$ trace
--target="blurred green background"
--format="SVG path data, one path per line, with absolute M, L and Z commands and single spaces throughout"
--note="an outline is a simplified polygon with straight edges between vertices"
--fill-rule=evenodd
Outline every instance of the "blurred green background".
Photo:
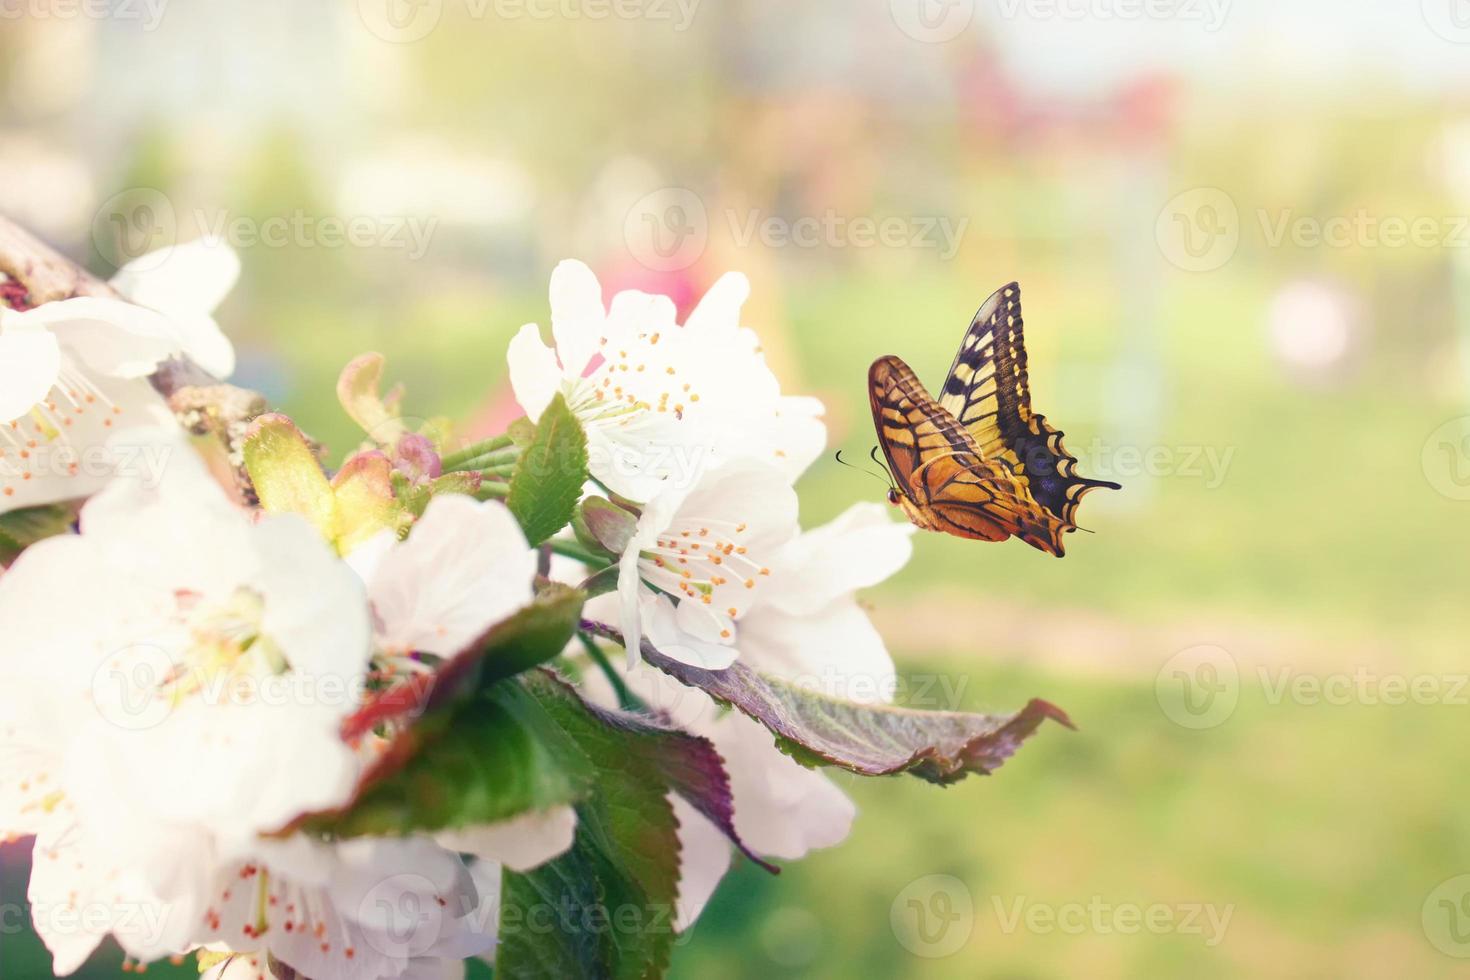
M 1017 278 L 1025 290 L 1033 395 L 1090 474 L 1124 483 L 1123 493 L 1092 495 L 1063 562 L 1027 548 L 922 536 L 910 568 L 867 598 L 900 666 L 917 679 L 955 678 L 947 708 L 1011 710 L 1034 694 L 1066 707 L 1081 731 L 1048 728 L 998 774 L 943 790 L 911 780 L 841 781 L 862 809 L 852 838 L 771 878 L 746 865 L 729 877 L 675 963 L 680 977 L 1458 976 L 1470 946 L 1470 859 L 1464 574 L 1470 503 L 1470 33 L 1446 2 L 1130 3 L 962 0 L 670 3 L 394 1 L 262 3 L 201 2 L 66 16 L 47 3 L 0 21 L 0 206 L 103 274 L 142 250 L 216 230 L 235 242 L 245 274 L 219 315 L 242 353 L 238 382 L 261 390 L 339 452 L 354 438 L 331 393 L 337 371 L 356 352 L 383 351 L 415 414 L 455 416 L 469 435 L 509 418 L 503 348 L 522 322 L 547 322 L 546 277 L 560 257 L 584 258 L 611 288 L 667 290 L 685 309 L 726 268 L 745 270 L 755 287 L 746 312 L 788 388 L 827 400 L 832 444 L 861 457 L 872 444 L 863 379 L 874 356 L 897 352 L 937 386 L 972 312 L 993 288 Z M 809 524 L 883 492 L 875 482 L 824 457 L 800 485 Z M 0 929 L 0 974 L 45 977 L 48 963 L 33 936 Z M 24 848 L 3 857 L 4 902 L 21 901 Z M 116 976 L 115 956 L 82 975 Z

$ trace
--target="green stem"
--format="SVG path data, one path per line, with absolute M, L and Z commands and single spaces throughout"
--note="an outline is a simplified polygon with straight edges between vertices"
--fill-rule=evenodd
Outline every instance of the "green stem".
M 509 492 L 509 483 L 494 481 L 487 481 L 481 484 L 477 495 L 480 500 L 494 498 L 502 499 L 508 496 Z
M 443 457 L 442 464 L 444 471 L 451 471 L 457 469 L 465 462 L 512 445 L 512 438 L 507 434 L 476 443 Z
M 508 477 L 514 474 L 516 468 L 514 464 L 508 464 L 499 466 L 481 469 L 481 475 L 485 477 Z
M 521 452 L 520 447 L 514 447 L 510 449 L 502 450 L 478 456 L 455 464 L 454 470 L 459 471 L 481 470 L 486 468 L 515 462 L 520 458 Z
M 646 706 L 626 685 L 622 677 L 613 667 L 601 647 L 588 634 L 579 632 L 578 635 L 589 656 L 604 674 L 617 695 L 620 707 L 626 711 L 645 711 Z
M 588 548 L 579 541 L 568 538 L 553 538 L 546 543 L 554 553 L 575 559 L 589 566 L 607 566 L 609 559 L 604 555 L 600 555 Z

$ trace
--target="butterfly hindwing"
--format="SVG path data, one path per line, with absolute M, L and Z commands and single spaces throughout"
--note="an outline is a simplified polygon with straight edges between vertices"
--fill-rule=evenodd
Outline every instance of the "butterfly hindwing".
M 963 537 L 994 541 L 1017 535 L 1037 547 L 1060 555 L 1060 526 L 1041 508 L 1003 462 L 987 459 L 978 450 L 971 435 L 930 396 L 904 361 L 890 355 L 876 360 L 870 370 L 870 401 L 879 441 L 911 519 L 921 527 Z
M 1083 495 L 1100 487 L 1120 489 L 1118 484 L 1087 479 L 1075 474 L 1077 460 L 1065 449 L 1062 433 L 1031 409 L 1020 286 L 1013 282 L 994 293 L 982 306 L 971 323 L 944 384 L 939 404 L 967 430 L 985 457 L 1003 460 L 1023 475 L 1035 500 L 1069 529 L 1075 526 L 1075 512 Z

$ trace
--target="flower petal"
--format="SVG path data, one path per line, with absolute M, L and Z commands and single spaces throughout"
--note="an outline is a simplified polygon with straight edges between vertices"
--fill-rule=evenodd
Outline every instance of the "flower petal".
M 434 839 L 446 849 L 472 855 L 482 860 L 495 861 L 516 872 L 523 873 L 557 857 L 569 849 L 573 842 L 577 821 L 575 812 L 570 806 L 559 806 L 540 812 L 527 813 L 512 819 L 494 824 L 469 827 L 441 832 Z
M 531 602 L 537 558 L 513 516 L 503 504 L 493 501 L 481 502 L 460 494 L 436 495 L 406 541 L 397 544 L 383 559 L 369 580 L 369 596 L 378 620 L 380 645 L 398 654 L 419 651 L 446 657 L 457 653 L 487 629 Z
M 38 403 L 42 402 L 57 382 L 61 366 L 61 351 L 56 338 L 47 331 L 40 329 L 18 329 L 12 325 L 17 314 L 5 313 L 0 325 L 0 378 L 0 423 L 24 417 Z
M 537 421 L 562 383 L 562 371 L 557 362 L 556 352 L 542 342 L 539 329 L 535 324 L 525 324 L 509 343 L 507 358 L 510 380 L 518 403 L 532 421 Z
M 750 293 L 750 283 L 746 276 L 738 272 L 728 272 L 722 276 L 706 293 L 688 317 L 684 329 L 695 335 L 705 342 L 724 341 L 739 331 L 741 311 Z
M 676 929 L 681 933 L 693 926 L 731 865 L 731 847 L 723 832 L 681 797 L 670 793 L 670 798 L 678 824 L 678 836 L 680 847 L 680 874 L 678 886 Z
M 550 303 L 552 314 L 552 332 L 565 377 L 574 379 L 581 377 L 597 349 L 605 318 L 601 287 L 591 269 L 582 262 L 564 259 L 553 271 L 550 283 Z
M 912 556 L 912 535 L 916 529 L 908 522 L 893 521 L 880 503 L 858 503 L 824 526 L 806 531 L 782 547 L 773 565 L 773 580 L 769 595 L 770 604 L 788 613 L 799 614 L 819 611 L 841 596 L 880 583 L 900 570 Z
M 152 373 L 160 362 L 183 351 L 178 326 L 162 314 L 119 300 L 94 297 L 79 297 L 44 304 L 26 312 L 6 314 L 6 334 L 13 328 L 44 328 L 50 330 L 73 357 L 93 371 L 106 376 L 121 378 L 142 378 Z

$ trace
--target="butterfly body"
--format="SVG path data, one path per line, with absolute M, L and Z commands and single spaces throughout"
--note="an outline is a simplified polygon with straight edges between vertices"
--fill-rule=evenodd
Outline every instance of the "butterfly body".
M 895 484 L 889 496 L 919 528 L 980 540 L 997 541 L 1013 536 L 1060 558 L 1064 553 L 1062 535 L 1076 529 L 1074 514 L 1083 495 L 1100 487 L 1119 489 L 1117 484 L 1078 477 L 1075 460 L 1064 448 L 1062 434 L 1030 409 L 1019 286 L 1013 283 L 992 294 L 974 318 L 936 401 L 904 362 L 893 354 L 876 359 L 869 371 L 870 404 L 878 437 Z

